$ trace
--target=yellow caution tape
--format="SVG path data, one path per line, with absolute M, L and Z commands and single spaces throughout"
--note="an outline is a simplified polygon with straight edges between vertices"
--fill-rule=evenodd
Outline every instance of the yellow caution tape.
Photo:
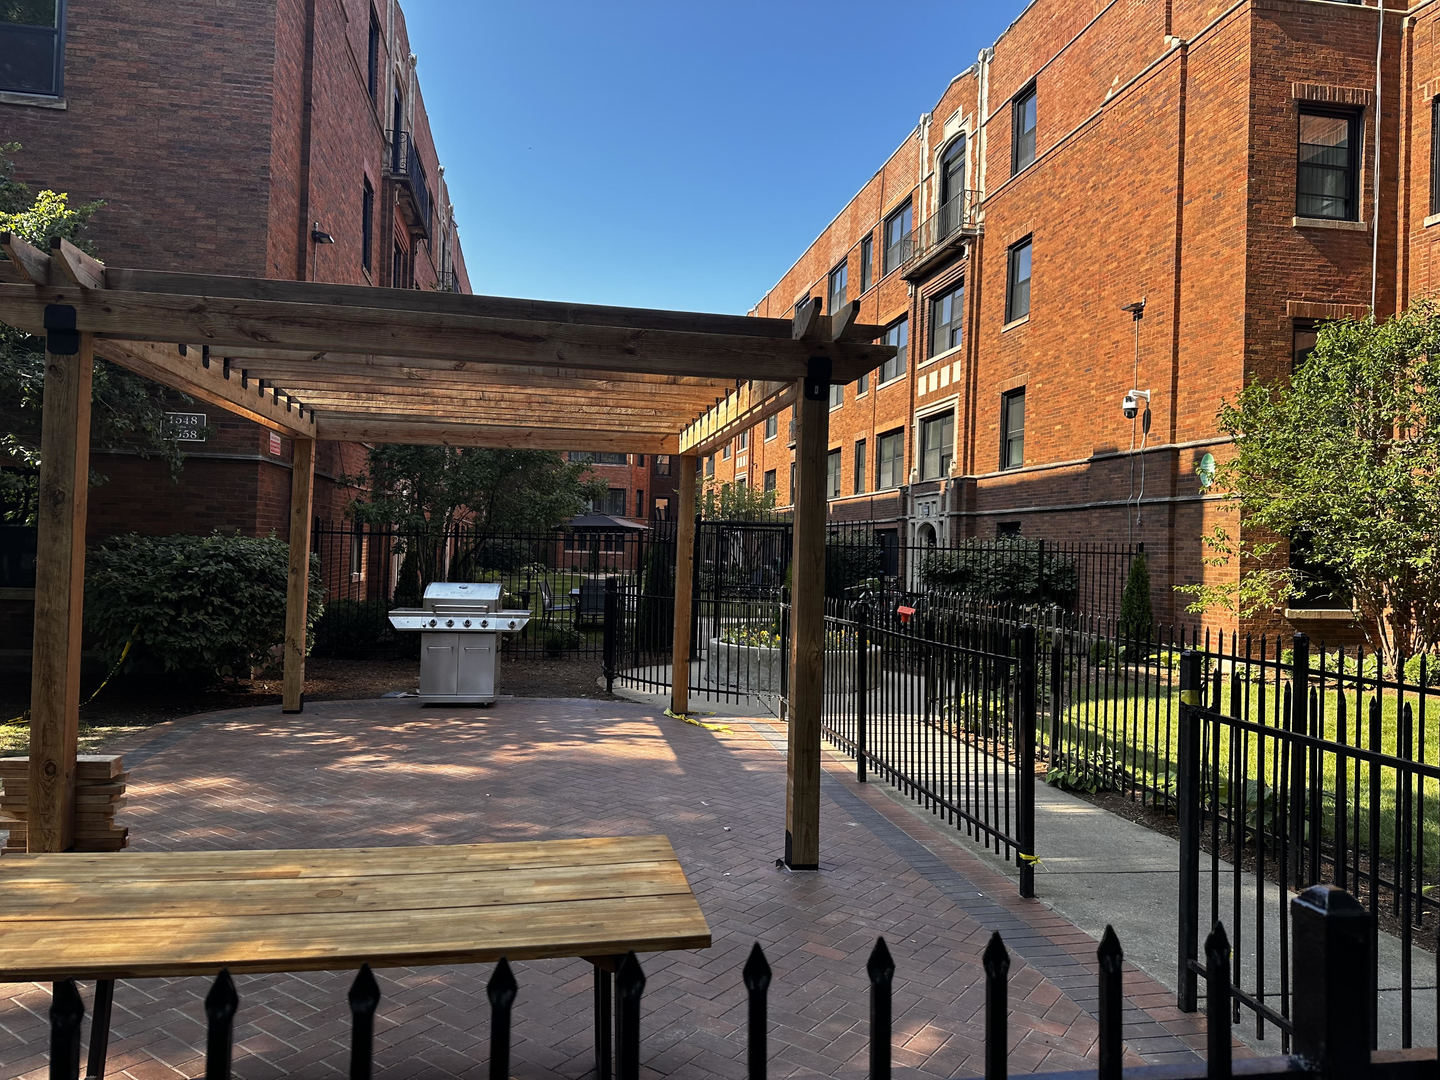
M 726 725 L 704 723 L 690 716 L 676 713 L 669 708 L 664 709 L 664 715 L 704 729 L 708 731 L 726 733 L 730 732 L 730 727 Z
M 139 622 L 132 629 L 131 635 L 123 647 L 119 657 L 105 678 L 88 698 L 77 707 L 82 708 L 91 703 L 118 672 L 126 659 L 132 646 L 134 637 L 139 629 Z M 24 713 L 3 722 L 7 725 L 19 724 L 28 722 L 31 713 L 27 709 Z
M 1017 852 L 1017 856 L 1021 863 L 1025 864 L 1035 869 L 1043 868 L 1043 864 L 1039 856 L 1021 852 Z

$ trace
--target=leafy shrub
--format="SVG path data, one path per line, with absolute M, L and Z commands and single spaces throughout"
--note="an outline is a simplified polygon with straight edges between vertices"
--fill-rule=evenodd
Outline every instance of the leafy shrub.
M 563 652 L 580 648 L 585 644 L 584 634 L 579 630 L 567 624 L 552 623 L 542 625 L 537 637 L 549 656 L 558 656 Z
M 210 536 L 141 536 L 132 534 L 110 539 L 88 553 L 85 625 L 107 657 L 116 658 L 135 632 L 125 671 L 135 673 L 164 673 L 192 683 L 208 684 L 226 676 L 248 677 L 252 668 L 267 662 L 272 649 L 283 644 L 289 554 L 284 541 L 215 534 Z M 312 629 L 323 611 L 318 555 L 312 556 L 307 630 Z
M 1423 685 L 1434 686 L 1440 685 L 1440 656 L 1430 655 L 1424 657 Z M 1404 681 L 1418 685 L 1422 683 L 1422 656 L 1413 656 L 1406 661 L 1404 667 Z
M 928 590 L 956 594 L 970 599 L 995 603 L 1056 604 L 1068 609 L 1073 606 L 1077 589 L 1077 573 L 1073 561 L 1043 551 L 1040 542 L 1014 537 L 1006 537 L 987 544 L 972 544 L 955 550 L 931 552 L 922 560 L 919 573 L 922 585 Z

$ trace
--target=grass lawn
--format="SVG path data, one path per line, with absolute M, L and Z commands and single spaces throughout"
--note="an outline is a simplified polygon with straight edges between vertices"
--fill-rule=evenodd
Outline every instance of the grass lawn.
M 1118 676 L 1111 671 L 1106 677 L 1074 681 L 1065 687 L 1060 725 L 1060 755 L 1072 759 L 1080 771 L 1114 779 L 1116 785 L 1173 795 L 1179 739 L 1179 682 Z M 1343 746 L 1415 760 L 1430 775 L 1409 777 L 1427 867 L 1440 866 L 1440 824 L 1434 811 L 1440 800 L 1440 704 L 1408 695 L 1413 717 L 1407 752 L 1401 723 L 1402 699 L 1395 693 L 1380 694 L 1378 716 L 1370 719 L 1370 696 L 1358 701 L 1355 693 L 1330 686 L 1317 690 L 1314 701 L 1324 718 L 1324 738 Z M 1350 843 L 1366 850 L 1369 844 L 1371 801 L 1371 764 L 1352 755 L 1327 751 L 1320 754 L 1321 813 L 1326 837 L 1333 835 L 1336 804 L 1345 805 Z M 1247 782 L 1243 800 L 1252 819 L 1261 803 L 1267 819 L 1274 817 L 1274 793 L 1282 786 L 1279 740 L 1244 731 L 1222 734 L 1219 750 L 1221 784 L 1228 784 L 1233 756 L 1237 774 Z M 1238 701 L 1240 714 L 1271 729 L 1284 726 L 1283 695 L 1272 683 L 1225 680 L 1221 682 L 1221 712 L 1231 716 Z M 1400 772 L 1387 764 L 1379 770 L 1378 826 L 1382 858 L 1392 858 L 1396 849 L 1395 818 Z M 1049 745 L 1052 721 L 1049 705 L 1042 705 L 1039 722 L 1041 743 Z

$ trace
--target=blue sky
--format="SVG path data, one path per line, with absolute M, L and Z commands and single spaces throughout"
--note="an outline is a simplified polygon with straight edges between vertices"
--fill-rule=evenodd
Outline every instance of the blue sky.
M 743 313 L 766 292 L 933 105 L 951 78 L 968 67 L 1024 7 L 1023 0 L 917 0 L 901 4 L 667 0 L 486 0 L 405 0 L 410 38 L 475 292 L 596 303 Z

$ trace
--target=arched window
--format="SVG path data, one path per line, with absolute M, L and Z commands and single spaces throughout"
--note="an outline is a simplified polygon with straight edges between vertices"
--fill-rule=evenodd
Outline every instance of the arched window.
M 960 226 L 965 216 L 966 138 L 963 133 L 951 142 L 942 155 L 940 169 L 941 235 L 947 236 Z

